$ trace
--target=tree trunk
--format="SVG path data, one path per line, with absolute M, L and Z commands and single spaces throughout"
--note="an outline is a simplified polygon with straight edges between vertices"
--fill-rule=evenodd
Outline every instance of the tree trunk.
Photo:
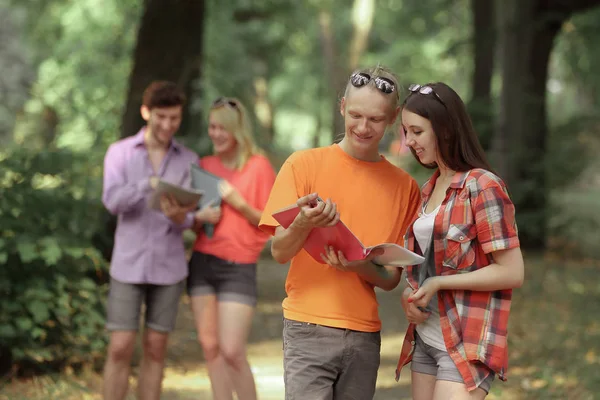
M 348 69 L 351 71 L 355 70 L 359 65 L 360 60 L 367 47 L 368 39 L 372 25 L 374 16 L 375 4 L 375 0 L 355 0 L 353 8 L 353 37 L 350 46 Z
M 494 59 L 496 36 L 496 29 L 494 21 L 495 13 L 493 0 L 471 0 L 471 8 L 473 19 L 473 43 L 474 66 L 472 80 L 473 93 L 469 106 L 469 110 L 473 120 L 476 130 L 485 149 L 489 148 L 491 139 L 493 135 L 493 116 L 491 96 L 491 83 L 494 70 Z
M 254 105 L 254 112 L 257 118 L 261 130 L 257 136 L 257 140 L 262 143 L 271 146 L 274 141 L 273 110 L 273 106 L 268 95 L 268 82 L 266 76 L 259 76 L 254 79 L 255 98 Z
M 174 82 L 184 89 L 191 100 L 195 93 L 196 82 L 200 75 L 200 64 L 202 48 L 204 5 L 204 0 L 146 0 L 144 13 L 139 28 L 128 92 L 126 107 L 122 120 L 121 137 L 125 137 L 136 133 L 144 123 L 140 115 L 141 98 L 145 88 L 154 80 L 169 80 Z M 197 118 L 195 110 L 190 110 L 189 101 L 184 113 L 184 118 L 181 130 L 184 133 L 190 130 Z
M 516 206 L 522 247 L 537 249 L 544 248 L 546 244 L 546 230 L 548 199 L 544 158 L 546 150 L 547 124 L 545 99 L 549 60 L 554 41 L 564 21 L 569 18 L 572 12 L 581 10 L 600 1 L 572 1 L 568 3 L 538 0 L 505 0 L 499 10 L 501 27 L 500 50 L 502 65 L 502 80 L 501 105 L 497 128 L 493 143 L 496 165 L 499 173 L 507 181 Z
M 353 36 L 349 46 L 347 62 L 340 62 L 340 53 L 337 49 L 331 24 L 331 12 L 327 9 L 320 9 L 319 16 L 320 34 L 324 63 L 329 85 L 329 92 L 332 108 L 331 114 L 332 118 L 332 141 L 338 141 L 339 135 L 344 133 L 345 128 L 343 118 L 339 111 L 339 99 L 343 94 L 348 76 L 359 65 L 360 59 L 366 50 L 374 16 L 375 4 L 374 0 L 354 0 L 353 9 Z
M 342 70 L 339 66 L 338 58 L 338 54 L 334 40 L 333 29 L 331 25 L 331 13 L 327 10 L 321 10 L 319 13 L 319 19 L 321 46 L 328 85 L 327 89 L 328 95 L 332 109 L 331 114 L 331 136 L 329 142 L 335 141 L 337 136 L 345 131 L 343 121 L 339 113 L 338 100 L 339 84 L 340 80 L 343 75 Z

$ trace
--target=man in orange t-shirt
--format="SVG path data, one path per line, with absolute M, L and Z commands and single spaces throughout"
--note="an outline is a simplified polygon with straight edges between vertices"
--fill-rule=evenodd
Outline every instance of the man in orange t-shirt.
M 284 301 L 284 375 L 286 399 L 373 399 L 380 360 L 380 323 L 374 286 L 387 290 L 393 290 L 400 282 L 401 268 L 376 265 L 372 261 L 374 253 L 364 261 L 349 263 L 337 249 L 323 249 L 322 257 L 326 264 L 319 263 L 301 248 L 313 227 L 332 226 L 341 219 L 366 247 L 385 242 L 401 244 L 407 228 L 415 217 L 420 197 L 418 185 L 406 172 L 394 166 L 379 154 L 378 145 L 386 130 L 398 116 L 398 83 L 393 73 L 379 67 L 356 71 L 351 77 L 341 104 L 341 112 L 345 119 L 345 135 L 340 143 L 326 147 L 296 152 L 289 157 L 280 170 L 259 224 L 260 228 L 273 235 L 272 256 L 280 263 L 291 262 L 286 284 L 287 297 Z M 296 202 L 302 211 L 286 230 L 273 219 L 273 213 Z M 316 204 L 317 196 L 327 200 Z

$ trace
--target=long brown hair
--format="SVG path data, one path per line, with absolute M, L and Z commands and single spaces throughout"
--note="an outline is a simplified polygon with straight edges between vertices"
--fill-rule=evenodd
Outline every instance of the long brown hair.
M 423 94 L 416 92 L 411 92 L 402 103 L 401 108 L 414 113 L 430 121 L 437 139 L 438 149 L 442 162 L 451 170 L 463 172 L 476 168 L 481 168 L 495 173 L 488 161 L 474 128 L 464 103 L 460 97 L 451 87 L 441 82 L 422 85 L 431 87 L 435 93 Z M 411 147 L 411 152 L 418 162 L 425 167 L 431 169 L 439 167 L 436 163 L 428 164 L 422 164 Z

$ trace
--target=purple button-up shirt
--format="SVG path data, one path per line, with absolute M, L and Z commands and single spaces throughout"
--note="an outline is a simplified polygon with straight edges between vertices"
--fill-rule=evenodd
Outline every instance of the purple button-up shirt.
M 145 145 L 143 128 L 138 134 L 115 142 L 109 147 L 105 156 L 102 201 L 109 212 L 118 216 L 118 221 L 111 263 L 110 274 L 116 280 L 127 283 L 142 284 L 170 285 L 181 281 L 187 277 L 187 264 L 182 233 L 193 224 L 193 213 L 189 213 L 184 223 L 180 225 L 176 224 L 159 211 L 150 209 L 146 203 L 152 192 L 150 185 L 150 177 L 154 174 Z M 173 140 L 159 169 L 158 176 L 166 181 L 188 187 L 190 186 L 190 164 L 198 162 L 198 155 Z

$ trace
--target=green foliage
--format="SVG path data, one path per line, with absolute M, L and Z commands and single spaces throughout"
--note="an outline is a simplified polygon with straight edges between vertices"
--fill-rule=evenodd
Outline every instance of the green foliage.
M 571 20 L 564 24 L 562 33 L 558 38 L 555 51 L 560 55 L 554 61 L 555 68 L 565 84 L 571 85 L 572 104 L 568 111 L 577 112 L 585 102 L 589 106 L 600 103 L 600 78 L 597 73 L 600 62 L 600 53 L 597 49 L 598 36 L 600 32 L 600 7 L 596 7 L 584 13 L 576 14 Z
M 97 174 L 84 156 L 65 151 L 35 153 L 21 149 L 11 149 L 0 154 L 0 225 L 2 229 L 0 236 L 0 343 L 10 348 L 15 362 L 79 362 L 93 359 L 104 348 L 103 329 L 104 315 L 102 299 L 104 290 L 95 283 L 95 276 L 105 269 L 105 264 L 98 251 L 91 246 L 92 237 L 98 229 L 102 209 L 99 200 L 98 185 L 89 178 Z
M 28 98 L 28 89 L 34 78 L 34 69 L 29 61 L 30 52 L 24 47 L 23 32 L 24 19 L 22 14 L 10 8 L 0 1 L 0 38 L 2 38 L 2 44 L 0 48 L 0 145 L 9 142 L 9 135 L 13 128 L 19 110 Z
M 101 1 L 95 0 L 43 2 L 28 0 L 18 4 L 27 11 L 30 24 L 29 35 L 30 45 L 35 51 L 39 65 L 37 79 L 33 87 L 32 96 L 25 108 L 25 121 L 17 127 L 16 138 L 18 143 L 27 143 L 32 136 L 39 135 L 40 127 L 26 123 L 48 109 L 57 114 L 58 126 L 53 139 L 58 146 L 85 151 L 98 144 L 105 145 L 118 137 L 121 114 L 125 99 L 132 52 L 139 18 L 143 6 L 142 2 L 131 0 L 125 1 L 119 0 Z
M 552 129 L 549 142 L 549 152 L 546 163 L 548 184 L 552 192 L 548 223 L 550 234 L 549 248 L 561 252 L 563 256 L 575 259 L 600 258 L 597 240 L 597 233 L 600 228 L 600 190 L 598 186 L 600 182 L 599 165 L 595 156 L 600 150 L 600 119 L 596 117 L 575 117 Z
M 554 189 L 567 187 L 576 183 L 581 175 L 600 148 L 600 118 L 592 116 L 587 117 L 576 116 L 550 129 L 548 144 L 548 153 L 546 159 L 546 168 L 549 188 Z

